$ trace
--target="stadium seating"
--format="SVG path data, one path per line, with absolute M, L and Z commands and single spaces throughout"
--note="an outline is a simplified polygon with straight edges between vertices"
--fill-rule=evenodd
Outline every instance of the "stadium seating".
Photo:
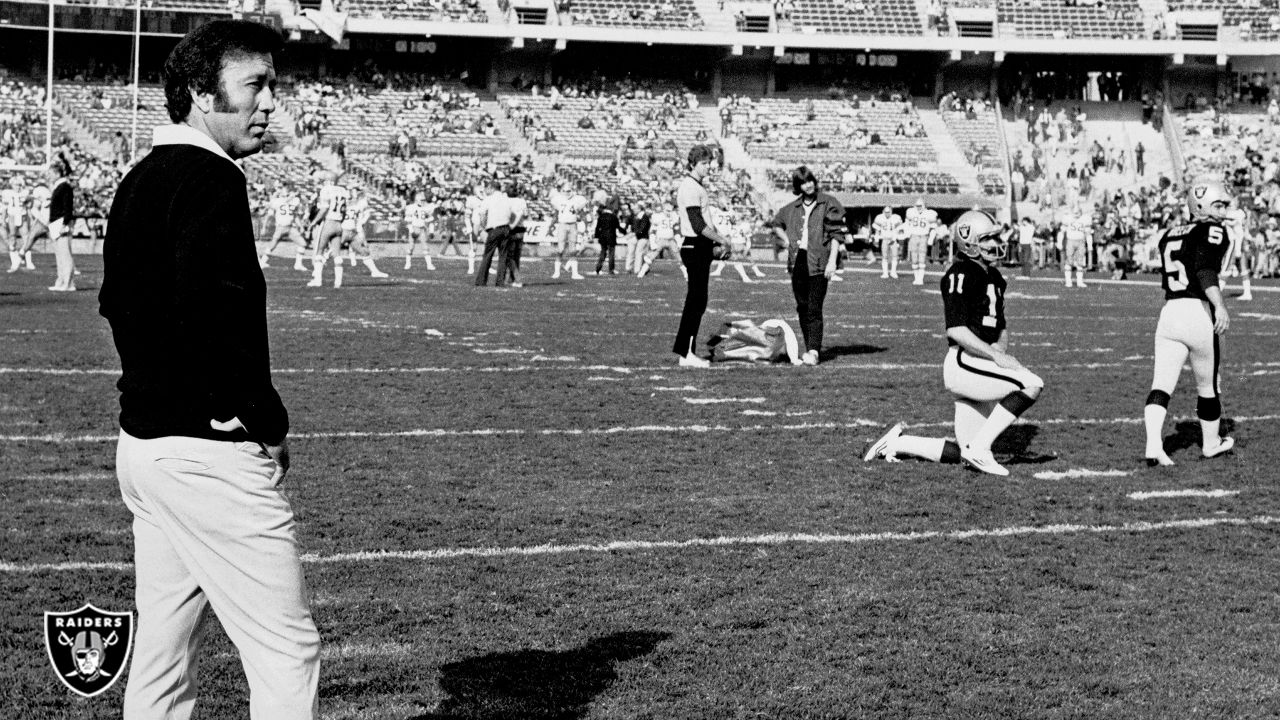
M 572 0 L 567 13 L 573 24 L 651 29 L 701 29 L 704 25 L 704 19 L 697 13 L 692 0 L 665 0 L 659 1 L 635 0 Z
M 1276 0 L 1199 0 L 1191 2 L 1184 0 L 1176 0 L 1168 3 L 1171 12 L 1188 10 L 1192 11 L 1217 10 L 1222 12 L 1222 26 L 1248 28 L 1241 30 L 1241 39 L 1264 41 L 1274 41 L 1280 39 L 1280 3 Z
M 943 111 L 941 114 L 957 145 L 965 155 L 967 162 L 976 167 L 986 169 L 1001 169 L 1004 165 L 1001 159 L 1003 144 L 999 136 L 997 121 L 994 110 L 974 110 L 971 117 L 964 112 Z
M 848 101 L 820 99 L 800 101 L 778 98 L 766 98 L 731 107 L 732 132 L 752 156 L 788 164 L 811 161 L 817 150 L 829 162 L 843 162 L 864 166 L 885 166 L 913 168 L 922 163 L 936 162 L 937 158 L 930 140 L 922 134 L 915 137 L 894 135 L 898 126 L 915 118 L 914 109 L 901 102 L 861 102 L 856 110 Z M 857 148 L 848 132 L 859 129 L 879 135 L 881 143 Z M 810 102 L 814 119 L 808 119 Z
M 1025 38 L 1105 38 L 1109 39 L 1140 38 L 1145 36 L 1143 13 L 1136 0 L 1113 0 L 1102 5 L 1075 3 L 1069 4 L 1064 0 L 998 0 L 998 23 L 1001 35 Z
M 924 33 L 919 11 L 914 0 L 797 0 L 790 23 L 800 32 L 867 35 L 918 36 Z
M 623 157 L 647 159 L 651 153 L 659 160 L 670 160 L 681 156 L 690 146 L 711 133 L 703 117 L 696 109 L 667 105 L 661 97 L 626 99 L 620 98 L 604 103 L 588 97 L 561 97 L 557 101 L 547 96 L 501 95 L 499 99 L 507 114 L 519 126 L 523 126 L 525 117 L 544 126 L 554 134 L 554 140 L 535 142 L 535 151 L 584 159 L 612 159 L 618 156 L 620 142 Z M 579 127 L 583 118 L 590 118 L 593 128 Z M 627 147 L 626 140 L 630 136 L 635 147 Z M 653 138 L 646 137 L 651 129 Z
M 347 0 L 343 6 L 344 10 L 355 17 L 392 20 L 401 19 L 446 22 L 461 22 L 484 23 L 489 21 L 488 16 L 476 0 Z
M 942 172 L 899 170 L 874 170 L 860 169 L 838 163 L 830 166 L 809 167 L 818 177 L 821 184 L 825 189 L 856 193 L 901 194 L 958 194 L 961 186 L 954 176 Z M 791 190 L 790 172 L 780 169 L 769 170 L 769 178 L 774 187 L 783 190 Z

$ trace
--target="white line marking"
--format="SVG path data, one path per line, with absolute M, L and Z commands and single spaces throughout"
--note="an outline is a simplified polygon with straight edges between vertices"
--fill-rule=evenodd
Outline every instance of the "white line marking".
M 91 472 L 87 473 L 62 473 L 32 474 L 16 476 L 12 480 L 19 481 L 51 482 L 66 481 L 99 481 L 116 480 L 116 474 L 108 472 Z
M 584 553 L 612 553 L 626 551 L 672 550 L 706 547 L 801 545 L 848 545 L 936 540 L 965 540 L 991 538 L 1122 533 L 1144 533 L 1168 530 L 1189 530 L 1222 527 L 1248 527 L 1280 524 L 1280 516 L 1255 516 L 1246 518 L 1206 518 L 1104 525 L 1061 524 L 1034 526 L 1018 526 L 941 531 L 891 532 L 848 534 L 777 533 L 746 536 L 726 536 L 667 541 L 618 541 L 596 544 L 587 544 L 465 548 L 394 551 L 367 551 L 320 556 L 306 553 L 301 560 L 311 564 L 331 564 L 390 560 L 423 561 L 463 558 L 527 557 Z M 31 573 L 92 570 L 130 570 L 133 563 L 111 562 L 24 563 L 0 562 L 0 573 Z
M 669 391 L 687 391 L 694 392 L 699 391 L 697 387 L 689 385 L 677 387 L 671 386 L 659 386 L 653 387 L 653 391 L 660 391 L 664 392 Z
M 619 382 L 623 380 L 623 378 L 604 376 L 591 376 L 586 379 L 589 381 L 598 381 L 615 382 Z
M 887 427 L 883 421 L 856 418 L 849 421 L 839 422 L 736 426 L 716 425 L 654 425 L 618 426 L 603 428 L 556 428 L 533 430 L 521 428 L 464 430 L 439 428 L 390 431 L 322 431 L 294 433 L 291 438 L 306 439 L 428 437 L 470 437 L 528 435 L 557 436 L 587 436 L 641 433 L 691 433 L 792 431 L 823 429 L 848 429 L 864 427 Z M 109 442 L 118 439 L 119 434 L 83 435 L 68 435 L 61 432 L 42 435 L 0 435 L 0 443 L 37 442 L 60 444 Z M 1131 425 L 1143 423 L 1143 418 L 1044 418 L 1019 422 L 1018 425 Z M 1259 422 L 1280 420 L 1280 414 L 1252 416 L 1234 416 L 1229 418 L 1237 422 Z M 921 423 L 909 423 L 910 428 L 950 428 L 953 423 L 948 421 Z M 1172 422 L 1196 420 L 1191 415 L 1172 418 Z
M 1130 475 L 1131 471 L 1112 470 L 1070 469 L 1065 471 L 1058 472 L 1052 471 L 1038 472 L 1033 475 L 1034 479 L 1046 480 L 1071 479 L 1089 477 L 1121 477 Z
M 758 404 L 766 402 L 764 397 L 752 397 L 748 398 L 683 398 L 686 403 L 698 405 L 713 404 L 736 403 L 747 403 Z
M 123 501 L 119 499 L 110 500 L 88 499 L 83 499 L 42 498 L 34 501 L 28 501 L 24 504 L 31 505 L 53 505 L 71 507 L 97 507 L 114 506 L 125 507 Z
M 1158 491 L 1137 492 L 1131 493 L 1126 497 L 1133 500 L 1143 500 L 1161 498 L 1179 498 L 1190 497 L 1221 498 L 1239 495 L 1239 491 L 1233 491 L 1220 489 L 1206 490 L 1186 489 L 1182 490 Z
M 753 409 L 746 409 L 741 411 L 741 415 L 754 416 L 775 416 L 779 414 L 774 411 L 768 411 Z

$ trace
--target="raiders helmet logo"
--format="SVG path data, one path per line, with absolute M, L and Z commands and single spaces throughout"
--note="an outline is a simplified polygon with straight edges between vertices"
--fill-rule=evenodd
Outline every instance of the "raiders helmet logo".
M 117 613 L 101 610 L 88 603 L 72 612 L 44 612 L 45 645 L 57 678 L 72 691 L 86 698 L 101 694 L 111 687 L 120 677 L 129 657 L 134 631 L 133 616 L 130 612 Z
M 968 241 L 970 237 L 972 229 L 970 225 L 965 224 L 957 227 L 957 234 L 962 241 Z
M 1196 199 L 1203 199 L 1207 191 L 1207 186 L 1200 185 L 1193 188 L 1193 193 Z

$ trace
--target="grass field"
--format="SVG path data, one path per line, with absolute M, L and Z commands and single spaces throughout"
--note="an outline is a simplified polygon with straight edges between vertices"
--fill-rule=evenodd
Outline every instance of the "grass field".
M 929 463 L 862 463 L 865 446 L 896 420 L 927 436 L 948 433 L 951 403 L 941 387 L 941 305 L 938 294 L 857 271 L 834 287 L 827 304 L 828 352 L 819 368 L 739 365 L 677 370 L 669 350 L 683 295 L 681 276 L 671 264 L 643 281 L 623 277 L 551 282 L 546 263 L 529 263 L 523 290 L 475 289 L 453 261 L 377 282 L 354 268 L 343 290 L 303 288 L 306 276 L 285 267 L 268 269 L 274 376 L 293 418 L 294 467 L 286 482 L 298 513 L 315 616 L 325 643 L 320 705 L 325 718 L 664 718 L 1259 718 L 1280 716 L 1280 493 L 1277 489 L 1280 294 L 1265 286 L 1252 304 L 1235 301 L 1224 366 L 1224 407 L 1237 448 L 1229 457 L 1201 461 L 1188 370 L 1171 406 L 1167 443 L 1177 467 L 1142 467 L 1141 407 L 1149 386 L 1151 335 L 1162 297 L 1151 276 L 1068 291 L 1050 276 L 1010 282 L 1008 305 L 1015 354 L 1048 382 L 1041 400 L 996 448 L 1013 473 L 1007 480 Z M 42 613 L 91 603 L 114 612 L 132 609 L 131 535 L 113 472 L 117 358 L 95 301 L 100 259 L 85 256 L 79 294 L 44 293 L 52 273 L 0 275 L 0 446 L 2 487 L 4 718 L 118 718 L 123 681 L 95 700 L 74 698 L 54 677 L 42 644 Z M 731 316 L 794 318 L 781 269 L 759 283 L 715 280 L 703 335 Z M 199 718 L 245 718 L 247 690 L 233 646 L 215 631 L 203 658 Z

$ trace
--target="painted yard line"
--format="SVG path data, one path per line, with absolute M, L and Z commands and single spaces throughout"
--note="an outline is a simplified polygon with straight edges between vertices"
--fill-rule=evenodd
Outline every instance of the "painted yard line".
M 1060 472 L 1050 471 L 1040 472 L 1033 475 L 1034 479 L 1046 480 L 1069 479 L 1092 477 L 1123 477 L 1132 474 L 1130 471 L 1118 470 L 1101 470 L 1079 469 L 1072 469 Z
M 120 536 L 132 534 L 132 530 L 129 526 L 112 528 L 92 527 L 59 526 L 54 528 L 41 531 L 36 531 L 21 529 L 11 529 L 6 531 L 0 536 L 8 539 L 32 537 L 48 537 L 55 534 L 59 535 L 75 533 L 91 534 L 95 536 Z
M 52 482 L 71 481 L 114 481 L 118 478 L 114 472 L 68 473 L 27 474 L 13 477 L 12 480 L 19 481 Z
M 50 505 L 70 507 L 125 507 L 123 500 L 119 498 L 110 500 L 90 499 L 83 499 L 42 498 L 37 500 L 26 501 L 22 503 L 29 506 L 34 505 Z
M 1206 498 L 1220 498 L 1240 495 L 1239 491 L 1223 490 L 1225 489 L 1205 490 L 1185 489 L 1183 490 L 1155 491 L 1139 492 L 1130 493 L 1127 497 L 1133 500 L 1142 500 L 1162 498 L 1185 498 L 1189 497 Z
M 686 403 L 698 405 L 734 403 L 744 403 L 757 404 L 764 403 L 766 399 L 762 397 L 736 398 L 687 398 L 683 398 Z
M 655 391 L 665 392 L 670 391 L 691 391 L 695 392 L 699 390 L 696 386 L 689 385 L 676 387 L 668 386 L 658 386 L 651 388 Z
M 839 422 L 738 426 L 716 425 L 654 425 L 620 426 L 601 428 L 555 428 L 535 430 L 522 428 L 494 428 L 465 430 L 440 428 L 390 431 L 323 431 L 295 433 L 290 437 L 297 439 L 377 438 L 414 437 L 471 437 L 529 435 L 554 436 L 588 436 L 636 433 L 699 433 L 791 431 L 823 429 L 886 428 L 885 421 L 858 418 L 851 421 Z M 37 442 L 60 444 L 108 442 L 118 440 L 118 434 L 87 435 L 71 435 L 55 433 L 43 435 L 0 435 L 0 443 Z M 1021 421 L 1018 425 L 1129 425 L 1143 423 L 1143 418 L 1049 418 Z M 1252 416 L 1234 416 L 1229 418 L 1237 422 L 1260 422 L 1280 420 L 1280 414 Z M 947 422 L 909 423 L 908 428 L 950 428 L 953 423 Z M 1196 420 L 1192 415 L 1171 418 L 1172 422 Z
M 1243 518 L 1207 518 L 1100 525 L 1064 524 L 930 531 L 840 534 L 781 533 L 658 541 L 618 541 L 590 544 L 489 547 L 394 551 L 366 551 L 328 555 L 305 554 L 302 562 L 313 564 L 365 563 L 379 561 L 423 561 L 477 558 L 528 557 L 574 554 L 598 554 L 682 549 L 793 545 L 860 545 L 914 542 L 933 540 L 950 541 L 994 538 L 1159 532 L 1167 530 L 1191 530 L 1224 527 L 1259 527 L 1280 524 L 1280 517 L 1266 515 Z M 92 570 L 130 570 L 132 563 L 107 562 L 27 563 L 0 562 L 0 573 L 21 574 Z

